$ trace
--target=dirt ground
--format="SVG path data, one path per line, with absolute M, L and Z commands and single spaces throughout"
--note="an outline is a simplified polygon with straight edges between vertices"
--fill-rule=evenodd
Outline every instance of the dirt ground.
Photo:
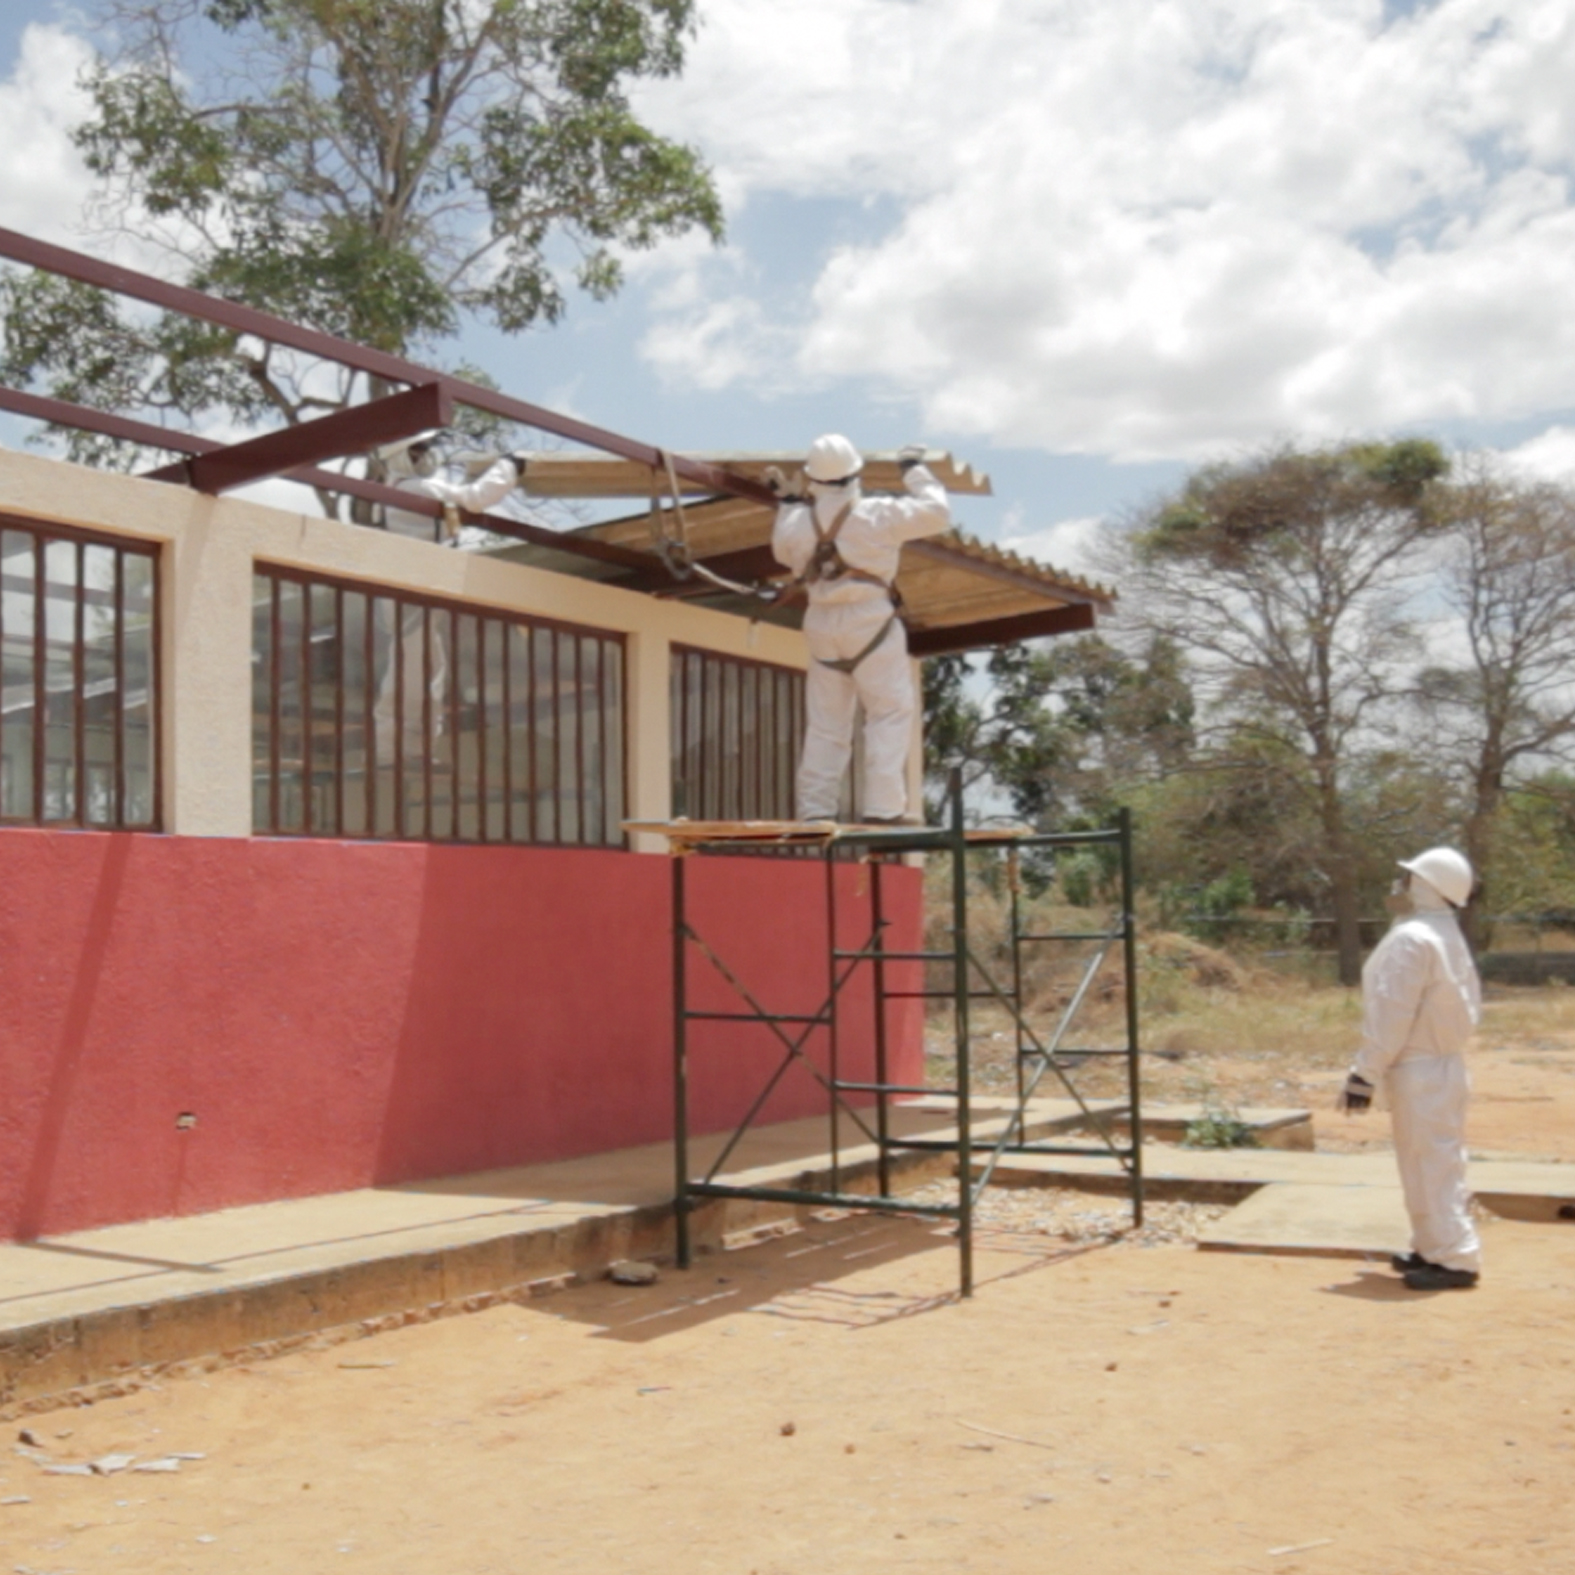
M 1149 1575 L 1225 1571 L 1480 1575 L 1575 1569 L 1575 1228 L 1486 1221 L 1484 1281 L 1473 1293 L 1411 1294 L 1377 1263 L 1195 1252 L 1185 1241 L 1200 1211 L 1169 1205 L 1141 1240 L 1120 1236 L 1115 1204 L 1072 1194 L 1004 1194 L 982 1235 L 977 1296 L 955 1299 L 955 1249 L 933 1224 L 859 1216 L 814 1222 L 795 1235 L 670 1271 L 649 1289 L 590 1284 L 545 1299 L 180 1381 L 92 1407 L 26 1419 L 41 1447 L 57 1460 L 189 1453 L 175 1473 L 51 1476 L 19 1453 L 0 1456 L 0 1573 L 211 1571 L 255 1575 L 676 1571 L 744 1575 L 850 1575 L 908 1569 Z M 1575 1158 L 1575 1003 L 1555 991 L 1496 1000 L 1474 1056 L 1473 1149 Z M 1156 1079 L 1205 1075 L 1217 1094 L 1253 1103 L 1329 1102 L 1338 1068 L 1291 1047 L 1233 1055 L 1205 1049 L 1154 1069 Z M 1320 1144 L 1379 1142 L 1385 1125 L 1319 1115 Z

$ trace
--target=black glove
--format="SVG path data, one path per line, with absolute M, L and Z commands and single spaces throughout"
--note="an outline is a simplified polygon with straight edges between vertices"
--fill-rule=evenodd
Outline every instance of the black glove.
M 1336 1109 L 1348 1114 L 1358 1114 L 1366 1112 L 1371 1106 L 1375 1086 L 1353 1070 L 1349 1075 L 1337 1099 Z
M 925 463 L 927 451 L 923 445 L 907 445 L 899 450 L 897 456 L 897 463 L 900 473 L 905 475 L 914 467 Z
M 527 467 L 527 457 L 524 452 L 516 451 L 508 456 L 515 468 L 517 481 L 523 480 Z

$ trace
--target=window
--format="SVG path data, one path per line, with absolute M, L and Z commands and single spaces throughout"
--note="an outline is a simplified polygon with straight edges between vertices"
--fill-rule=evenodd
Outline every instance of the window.
M 804 676 L 800 671 L 675 646 L 672 653 L 670 714 L 672 731 L 673 813 L 695 819 L 792 819 L 795 766 L 804 726 Z
M 0 518 L 0 823 L 73 825 L 107 829 L 155 829 L 158 822 L 157 737 L 158 549 Z
M 255 577 L 253 632 L 253 825 L 274 834 L 454 841 L 622 845 L 624 806 L 624 648 L 622 636 L 513 616 L 265 567 Z

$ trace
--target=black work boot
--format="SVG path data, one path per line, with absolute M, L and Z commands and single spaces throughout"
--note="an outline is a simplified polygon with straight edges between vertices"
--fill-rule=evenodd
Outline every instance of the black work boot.
M 1430 1263 L 1424 1263 L 1418 1267 L 1405 1269 L 1403 1278 L 1405 1285 L 1414 1291 L 1431 1291 L 1474 1288 L 1478 1284 L 1479 1274 L 1474 1271 L 1454 1269 Z
M 1417 1252 L 1413 1251 L 1406 1254 L 1395 1254 L 1391 1256 L 1390 1261 L 1391 1267 L 1396 1271 L 1403 1274 L 1408 1270 L 1430 1266 L 1428 1261 Z

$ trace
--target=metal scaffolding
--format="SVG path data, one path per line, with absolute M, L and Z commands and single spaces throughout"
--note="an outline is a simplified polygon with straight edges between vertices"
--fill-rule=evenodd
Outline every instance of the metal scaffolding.
M 960 787 L 953 781 L 947 827 L 870 827 L 818 822 L 630 822 L 630 828 L 666 835 L 672 857 L 673 1029 L 675 1209 L 678 1264 L 692 1261 L 690 1215 L 697 1199 L 723 1198 L 934 1216 L 957 1221 L 961 1294 L 973 1293 L 974 1208 L 1007 1155 L 1079 1155 L 1110 1159 L 1127 1178 L 1135 1229 L 1143 1220 L 1136 939 L 1130 815 L 1124 808 L 1109 829 L 1053 834 L 966 828 Z M 688 854 L 760 851 L 769 847 L 819 856 L 825 872 L 827 994 L 814 1012 L 786 1013 L 769 1009 L 690 919 Z M 702 1021 L 759 1025 L 774 1041 L 779 1058 L 736 1128 L 702 1176 L 691 1172 L 690 1030 Z M 804 1068 L 827 1096 L 829 1179 L 825 1191 L 727 1180 L 726 1166 L 792 1066 Z M 1120 910 L 1105 928 L 1037 932 L 1026 928 L 1019 878 L 1024 854 L 1101 849 L 1113 849 L 1119 861 Z M 889 946 L 884 867 L 917 853 L 946 860 L 952 920 L 948 949 L 894 950 Z M 949 1001 L 955 1069 L 950 1085 L 893 1083 L 888 1066 L 890 1004 L 915 999 Z M 983 1000 L 1002 1008 L 1016 1028 L 1015 1099 L 996 1136 L 976 1141 L 971 1003 Z M 1000 978 L 970 938 L 969 861 L 981 852 L 997 859 L 1008 885 L 1007 977 Z M 1025 959 L 1033 948 L 1057 944 L 1090 946 L 1075 987 L 1051 1024 L 1036 1026 L 1024 996 Z M 1072 1043 L 1071 1034 L 1103 965 L 1118 950 L 1124 966 L 1125 1044 L 1105 1046 Z M 892 1157 L 906 1150 L 956 1153 L 957 1201 L 924 1204 L 892 1193 Z M 849 985 L 868 969 L 873 1003 L 874 1079 L 844 1078 L 841 1042 Z M 1035 1141 L 1030 1134 L 1031 1102 L 1048 1076 L 1077 1104 L 1079 1128 L 1093 1131 L 1092 1142 Z M 836 868 L 851 856 L 868 865 L 868 921 L 856 946 L 838 946 L 838 921 L 849 918 L 838 896 Z M 894 1102 L 923 1096 L 955 1102 L 955 1130 L 942 1136 L 904 1136 L 892 1130 Z M 845 1191 L 841 1115 L 875 1148 L 875 1192 Z M 1115 1059 L 1125 1062 L 1126 1103 L 1091 1103 L 1076 1083 L 1079 1067 Z M 720 1012 L 694 1007 L 690 973 L 697 957 L 724 980 L 740 1009 Z M 911 989 L 894 986 L 891 965 L 904 963 L 950 970 L 945 987 Z

